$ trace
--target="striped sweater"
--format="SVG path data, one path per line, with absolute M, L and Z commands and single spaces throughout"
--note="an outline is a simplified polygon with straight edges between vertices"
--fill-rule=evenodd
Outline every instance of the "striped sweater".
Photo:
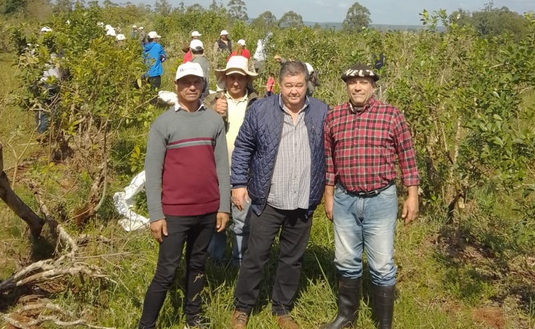
M 229 169 L 224 125 L 220 116 L 213 111 L 207 110 L 201 106 L 197 111 L 191 113 L 178 107 L 171 108 L 159 116 L 150 127 L 145 161 L 147 202 L 150 220 L 155 221 L 163 218 L 167 215 L 178 216 L 194 216 L 217 212 L 230 212 L 230 196 Z

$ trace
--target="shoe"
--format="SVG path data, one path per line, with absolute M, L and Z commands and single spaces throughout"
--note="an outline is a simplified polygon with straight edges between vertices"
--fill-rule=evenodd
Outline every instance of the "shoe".
M 280 329 L 299 329 L 300 327 L 295 321 L 290 314 L 283 314 L 285 315 L 281 315 L 277 316 L 277 323 Z
M 248 313 L 236 310 L 235 310 L 232 315 L 231 322 L 231 328 L 234 329 L 245 329 L 248 321 Z
M 210 327 L 210 321 L 206 318 L 200 315 L 197 315 L 186 321 L 186 323 L 184 327 L 184 329 L 209 329 Z

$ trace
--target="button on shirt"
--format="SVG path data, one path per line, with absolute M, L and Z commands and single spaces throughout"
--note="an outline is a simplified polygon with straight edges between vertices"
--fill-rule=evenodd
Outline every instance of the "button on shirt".
M 285 210 L 308 209 L 309 202 L 311 171 L 310 148 L 307 128 L 305 124 L 305 112 L 308 107 L 308 101 L 305 102 L 305 106 L 298 112 L 296 122 L 294 123 L 289 109 L 284 106 L 279 95 L 279 102 L 280 110 L 284 112 L 284 119 L 281 138 L 276 159 L 267 202 L 272 207 Z
M 247 107 L 248 94 L 246 93 L 244 97 L 235 100 L 226 92 L 225 96 L 227 100 L 227 111 L 228 129 L 226 135 L 227 147 L 228 149 L 229 165 L 232 157 L 232 153 L 234 149 L 234 144 L 238 134 L 241 126 L 244 120 L 245 114 Z

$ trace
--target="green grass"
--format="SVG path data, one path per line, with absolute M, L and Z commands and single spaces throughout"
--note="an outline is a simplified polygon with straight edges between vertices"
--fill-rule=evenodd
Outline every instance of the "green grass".
M 394 329 L 439 328 L 480 329 L 489 328 L 512 329 L 535 328 L 535 302 L 528 291 L 534 286 L 522 273 L 533 273 L 533 263 L 526 265 L 523 258 L 504 258 L 507 263 L 479 251 L 469 235 L 460 235 L 464 240 L 456 244 L 447 239 L 454 233 L 445 226 L 442 214 L 425 214 L 420 220 L 408 226 L 399 223 L 396 235 L 395 254 L 398 271 L 398 280 L 395 305 Z M 134 328 L 140 316 L 144 295 L 154 273 L 157 259 L 157 246 L 147 230 L 126 233 L 117 225 L 118 215 L 114 213 L 109 196 L 103 208 L 84 229 L 77 229 L 69 223 L 64 223 L 72 235 L 88 234 L 91 238 L 80 250 L 81 261 L 99 266 L 109 279 L 91 279 L 76 277 L 63 282 L 63 289 L 48 296 L 57 304 L 96 325 L 123 328 Z M 18 88 L 13 56 L 0 53 L 0 81 L 7 82 L 1 91 L 0 124 L 0 142 L 11 141 L 4 149 L 5 168 L 13 167 L 17 161 L 13 151 L 19 155 L 28 143 L 32 144 L 21 159 L 33 159 L 31 165 L 17 177 L 31 177 L 39 181 L 46 192 L 45 197 L 55 215 L 71 211 L 73 206 L 81 204 L 80 190 L 87 190 L 90 182 L 81 175 L 69 172 L 68 164 L 50 165 L 39 157 L 38 147 L 32 134 L 34 124 L 32 115 L 11 103 L 13 92 Z M 315 328 L 336 316 L 336 275 L 333 262 L 334 257 L 332 224 L 326 219 L 321 205 L 316 212 L 310 242 L 305 255 L 300 289 L 293 314 L 304 329 Z M 0 281 L 6 278 L 22 267 L 36 260 L 51 256 L 55 245 L 45 231 L 42 241 L 29 240 L 26 224 L 0 202 Z M 234 288 L 237 271 L 231 267 L 221 268 L 209 262 L 207 266 L 207 284 L 203 295 L 205 311 L 217 328 L 229 328 Z M 276 328 L 269 299 L 276 255 L 276 245 L 261 288 L 261 294 L 248 328 Z M 169 294 L 159 316 L 159 327 L 163 329 L 182 328 L 184 320 L 181 313 L 183 263 L 177 274 L 178 279 Z M 114 146 L 112 165 L 119 173 L 127 172 L 130 153 L 138 138 L 147 133 L 132 128 L 121 133 L 121 142 Z M 496 227 L 489 226 L 490 218 L 478 221 L 475 212 L 462 217 L 464 233 L 496 231 Z M 356 328 L 373 329 L 367 294 L 369 279 L 366 273 L 364 279 L 365 295 Z M 493 212 L 506 219 L 511 201 L 487 197 Z M 30 207 L 37 209 L 33 196 L 21 181 L 15 184 L 17 192 Z M 113 177 L 108 190 L 110 196 L 130 180 L 128 176 Z M 18 306 L 12 297 L 3 295 L 0 304 L 0 312 L 10 312 Z M 170 77 L 175 67 L 170 60 L 163 68 Z M 535 94 L 526 95 L 526 104 L 535 104 Z M 165 78 L 164 89 L 171 90 L 171 79 Z M 508 266 L 516 271 L 523 269 L 527 272 L 502 271 Z M 97 240 L 98 236 L 107 237 L 110 243 Z M 509 242 L 498 246 L 510 248 L 515 245 Z M 467 259 L 470 251 L 480 256 Z M 490 235 L 488 241 L 500 241 Z M 520 254 L 526 258 L 533 254 Z M 74 186 L 69 191 L 64 186 Z M 7 175 L 14 175 L 11 168 Z M 476 241 L 487 241 L 479 237 Z M 489 309 L 498 313 L 488 313 Z

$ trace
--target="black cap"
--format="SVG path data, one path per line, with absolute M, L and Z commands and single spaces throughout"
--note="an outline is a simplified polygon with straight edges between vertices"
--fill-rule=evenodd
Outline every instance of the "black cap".
M 372 68 L 364 64 L 355 64 L 350 68 L 344 71 L 341 77 L 341 78 L 345 83 L 349 78 L 354 77 L 369 77 L 373 79 L 374 81 L 378 81 L 380 76 L 376 74 L 372 69 Z

